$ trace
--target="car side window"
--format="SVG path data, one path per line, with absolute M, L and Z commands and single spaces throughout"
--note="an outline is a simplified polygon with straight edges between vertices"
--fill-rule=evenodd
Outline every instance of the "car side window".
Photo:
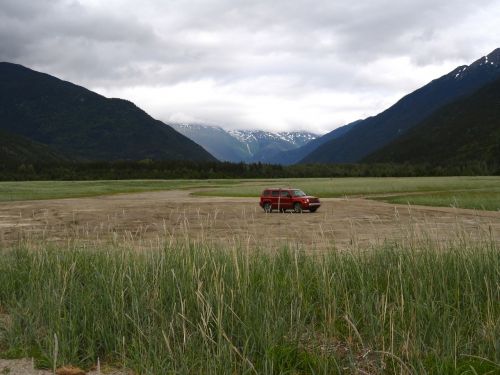
M 271 192 L 268 190 L 266 190 L 263 192 L 263 196 L 269 196 Z
M 281 191 L 281 197 L 290 197 L 290 195 L 288 191 Z
M 272 191 L 272 196 L 274 197 L 278 197 L 279 195 L 279 191 Z

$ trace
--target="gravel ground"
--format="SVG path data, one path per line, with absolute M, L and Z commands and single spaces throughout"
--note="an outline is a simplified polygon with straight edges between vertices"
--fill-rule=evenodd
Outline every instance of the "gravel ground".
M 45 370 L 35 369 L 33 365 L 33 361 L 30 359 L 20 359 L 10 360 L 0 359 L 0 374 L 5 375 L 53 375 L 53 371 Z M 89 371 L 84 374 L 91 375 L 97 375 L 101 374 L 106 375 L 130 375 L 130 373 L 118 371 Z M 60 375 L 72 375 L 71 372 L 59 372 Z M 74 375 L 79 374 L 75 370 Z

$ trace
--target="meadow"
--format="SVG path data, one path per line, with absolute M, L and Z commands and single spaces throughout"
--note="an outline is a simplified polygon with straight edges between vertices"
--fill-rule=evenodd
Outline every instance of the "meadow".
M 437 206 L 491 210 L 495 211 L 500 210 L 500 177 L 488 176 L 486 177 L 402 177 L 394 178 L 390 177 L 384 178 L 379 177 L 373 178 L 368 177 L 362 178 L 328 178 L 306 179 L 256 180 L 249 182 L 208 189 L 195 193 L 206 196 L 253 196 L 257 197 L 264 188 L 272 186 L 282 186 L 297 187 L 309 194 L 321 197 L 351 197 L 356 196 L 386 201 L 392 203 Z
M 218 187 L 236 183 L 236 180 L 100 180 L 96 181 L 42 181 L 0 182 L 0 202 L 11 201 L 53 199 L 87 197 L 105 195 L 142 192 L 165 190 L 196 188 Z
M 185 209 L 172 211 L 181 218 L 182 234 L 137 250 L 124 232 L 124 241 L 94 242 L 68 238 L 61 242 L 21 239 L 0 248 L 0 358 L 33 358 L 37 367 L 51 369 L 71 363 L 87 370 L 101 364 L 102 368 L 137 374 L 500 374 L 500 243 L 489 227 L 469 235 L 470 228 L 453 219 L 455 236 L 437 237 L 422 232 L 422 220 L 394 221 L 397 238 L 362 247 L 355 239 L 340 250 L 333 242 L 326 251 L 312 252 L 304 245 L 274 247 L 261 241 L 249 247 L 249 241 L 200 241 L 193 231 L 198 215 L 206 232 L 215 228 L 215 216 L 222 229 L 230 226 L 216 206 L 193 206 L 194 217 Z M 472 208 L 498 210 L 498 177 L 446 177 L 440 178 L 374 178 L 259 180 L 197 180 L 0 183 L 0 200 L 60 198 L 184 188 L 204 197 L 257 196 L 265 186 L 293 186 L 322 197 L 362 197 L 387 200 L 398 199 L 447 206 L 472 204 Z M 253 213 L 248 207 L 245 228 L 257 220 L 283 225 L 325 219 L 339 211 L 299 215 Z M 353 207 L 349 200 L 339 200 L 335 207 L 349 211 Z M 233 211 L 252 203 L 239 204 L 227 198 Z M 132 221 L 133 206 L 128 206 L 125 218 Z M 125 195 L 115 206 L 119 208 L 128 200 Z M 107 221 L 119 214 L 102 213 Z M 138 212 L 148 212 L 140 199 Z M 485 217 L 496 220 L 498 214 L 489 212 Z
M 309 194 L 324 198 L 335 197 L 362 197 L 387 201 L 391 203 L 466 208 L 496 211 L 500 210 L 500 176 L 486 176 L 484 177 L 449 177 L 353 178 L 276 179 L 226 179 L 204 180 L 124 180 L 102 181 L 46 181 L 0 182 L 0 201 L 8 201 L 63 198 L 70 198 L 101 195 L 177 189 L 196 189 L 194 195 L 226 197 L 258 197 L 263 188 L 280 186 L 300 188 Z
M 492 187 L 488 189 L 480 189 L 469 191 L 448 191 L 422 194 L 402 195 L 397 195 L 389 197 L 375 198 L 374 199 L 382 200 L 389 203 L 400 204 L 416 205 L 439 206 L 461 208 L 465 208 L 494 211 L 500 211 L 500 187 Z

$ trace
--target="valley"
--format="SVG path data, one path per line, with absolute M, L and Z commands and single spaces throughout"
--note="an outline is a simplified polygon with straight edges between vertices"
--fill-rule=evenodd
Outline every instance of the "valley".
M 212 27 L 213 5 L 188 29 L 180 18 L 172 30 L 163 31 L 184 3 L 159 17 L 163 26 L 154 28 L 151 22 L 134 18 L 153 1 L 118 15 L 93 19 L 100 2 L 81 12 L 82 18 L 67 17 L 86 2 L 56 2 L 39 6 L 45 17 L 31 18 L 21 4 L 0 5 L 2 19 L 8 42 L 1 45 L 0 56 L 12 49 L 9 62 L 34 49 L 34 56 L 20 61 L 89 86 L 93 90 L 16 63 L 0 61 L 0 375 L 50 374 L 106 374 L 492 374 L 500 371 L 500 128 L 500 47 L 479 58 L 457 42 L 441 50 L 420 45 L 437 26 L 416 32 L 389 34 L 401 38 L 392 53 L 388 45 L 373 50 L 356 43 L 347 54 L 341 43 L 337 3 L 314 14 L 333 13 L 312 23 L 327 26 L 289 38 L 282 27 L 291 19 L 302 33 L 300 18 L 261 4 L 252 13 L 228 8 L 223 21 Z M 264 212 L 258 204 L 262 189 L 275 188 L 269 195 L 283 198 L 283 188 L 298 188 L 322 200 L 317 212 Z M 44 49 L 48 43 L 28 43 L 36 28 L 54 8 L 71 30 L 52 34 L 60 25 L 45 27 L 38 33 L 58 42 L 56 62 Z M 367 35 L 386 44 L 391 23 L 379 18 Z M 371 8 L 346 29 L 356 30 L 376 12 Z M 399 22 L 405 3 L 397 13 L 378 5 L 381 14 Z M 79 52 L 67 58 L 66 36 Z M 240 39 L 248 19 L 257 29 Z M 92 35 L 78 35 L 91 20 Z M 399 55 L 403 45 L 412 46 L 413 52 Z M 134 98 L 142 107 L 114 96 Z M 92 50 L 93 41 L 102 39 L 105 44 Z M 227 53 L 238 45 L 245 46 L 238 54 Z M 430 21 L 411 12 L 411 20 Z M 228 37 L 217 33 L 228 24 Z M 303 196 L 305 210 L 313 198 Z M 231 23 L 243 13 L 245 22 Z M 307 4 L 307 13 L 320 3 Z

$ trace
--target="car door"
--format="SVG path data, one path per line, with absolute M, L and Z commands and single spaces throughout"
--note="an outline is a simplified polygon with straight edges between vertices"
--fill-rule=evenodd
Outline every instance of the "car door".
M 278 190 L 272 190 L 271 195 L 271 199 L 272 209 L 278 209 L 278 205 L 280 201 L 280 191 Z
M 292 207 L 292 198 L 290 192 L 287 190 L 281 190 L 280 193 L 280 208 L 285 209 L 291 209 Z

